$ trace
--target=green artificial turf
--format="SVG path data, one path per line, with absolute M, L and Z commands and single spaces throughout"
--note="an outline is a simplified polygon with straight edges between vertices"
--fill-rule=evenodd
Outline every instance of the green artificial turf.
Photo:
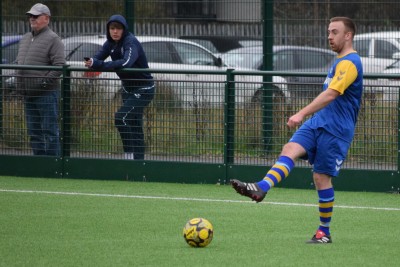
M 293 266 L 398 266 L 400 259 L 400 196 L 386 193 L 337 192 L 331 228 L 333 243 L 326 245 L 309 245 L 304 242 L 314 234 L 319 222 L 316 191 L 302 190 L 275 188 L 270 191 L 263 203 L 256 204 L 235 193 L 230 186 L 221 185 L 155 183 L 6 177 L 0 177 L 0 266 Z M 207 248 L 193 248 L 187 245 L 182 236 L 182 230 L 187 220 L 196 217 L 204 217 L 214 225 L 214 239 Z

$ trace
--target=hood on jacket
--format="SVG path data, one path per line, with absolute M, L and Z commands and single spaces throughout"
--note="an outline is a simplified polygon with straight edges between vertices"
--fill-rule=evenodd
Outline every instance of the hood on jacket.
M 125 18 L 121 15 L 117 14 L 118 15 L 112 15 L 109 19 L 107 23 L 107 34 L 106 32 L 107 40 L 113 42 L 114 42 L 110 35 L 109 31 L 109 27 L 110 23 L 115 22 L 117 22 L 123 25 L 124 29 L 123 35 L 122 36 L 122 40 L 127 34 L 128 36 L 129 31 L 128 29 L 128 25 Z

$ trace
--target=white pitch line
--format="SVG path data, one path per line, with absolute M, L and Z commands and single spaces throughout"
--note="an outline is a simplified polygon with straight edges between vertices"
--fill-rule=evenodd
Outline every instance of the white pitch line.
M 257 204 L 252 201 L 236 200 L 212 199 L 193 198 L 179 197 L 173 197 L 151 196 L 132 195 L 110 194 L 91 193 L 71 192 L 47 191 L 27 190 L 23 190 L 1 189 L 0 187 L 0 192 L 25 193 L 45 194 L 62 195 L 85 196 L 105 197 L 118 198 L 150 199 L 170 200 L 185 201 L 194 201 L 213 202 L 236 203 L 248 203 Z M 334 208 L 353 209 L 362 209 L 377 210 L 396 211 L 400 211 L 400 208 L 377 207 L 357 206 L 335 205 Z M 263 202 L 257 203 L 258 204 L 282 205 L 287 206 L 318 207 L 318 205 L 314 204 L 296 203 L 278 202 L 268 202 Z

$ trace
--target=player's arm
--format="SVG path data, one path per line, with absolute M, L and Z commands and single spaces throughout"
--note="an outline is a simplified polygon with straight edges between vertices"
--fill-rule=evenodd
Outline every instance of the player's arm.
M 333 89 L 328 88 L 328 89 L 322 92 L 309 104 L 292 116 L 289 119 L 287 123 L 288 127 L 292 128 L 297 126 L 301 124 L 304 119 L 308 116 L 320 110 L 326 106 L 330 103 L 340 95 L 340 92 L 337 91 Z
M 345 90 L 354 82 L 357 77 L 358 73 L 354 63 L 348 60 L 342 60 L 336 67 L 335 74 L 330 83 L 328 89 L 319 94 L 311 103 L 289 118 L 287 125 L 291 128 L 295 127 L 301 124 L 304 119 L 308 116 L 320 110 L 326 106 L 330 103 L 340 95 L 344 94 Z
M 342 95 L 350 86 L 356 79 L 358 75 L 358 72 L 356 67 L 352 61 L 348 60 L 343 60 L 338 64 L 336 68 L 335 75 L 329 85 L 329 88 L 333 89 L 337 91 Z

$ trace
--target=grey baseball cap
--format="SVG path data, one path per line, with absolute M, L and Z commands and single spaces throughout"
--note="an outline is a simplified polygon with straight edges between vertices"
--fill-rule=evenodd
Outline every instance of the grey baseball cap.
M 40 15 L 44 14 L 50 16 L 51 16 L 50 9 L 45 5 L 41 3 L 38 3 L 33 6 L 32 7 L 30 10 L 26 12 L 26 15 L 32 14 L 30 15 Z

